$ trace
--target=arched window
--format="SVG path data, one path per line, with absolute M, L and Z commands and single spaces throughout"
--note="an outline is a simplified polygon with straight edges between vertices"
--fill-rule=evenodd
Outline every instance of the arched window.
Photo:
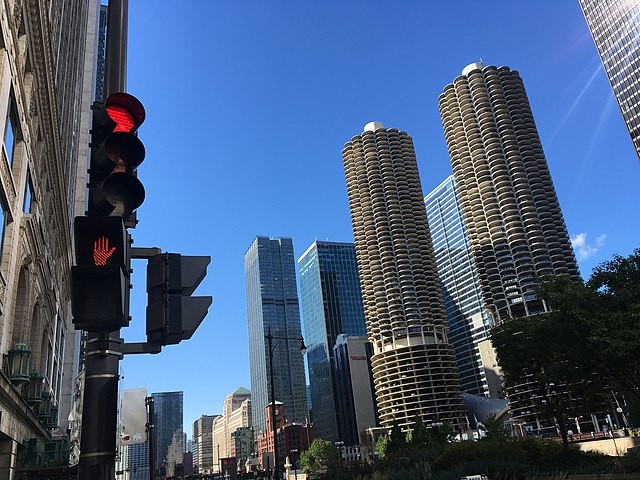
M 14 318 L 13 327 L 12 344 L 19 343 L 29 343 L 29 338 L 31 329 L 29 310 L 29 274 L 27 266 L 23 266 L 20 271 L 16 296 L 14 307 Z M 35 345 L 29 344 L 33 347 Z M 35 316 L 35 307 L 34 314 Z

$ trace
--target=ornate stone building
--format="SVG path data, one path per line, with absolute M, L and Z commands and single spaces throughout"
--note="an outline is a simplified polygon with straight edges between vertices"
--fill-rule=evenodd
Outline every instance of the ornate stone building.
M 88 117 L 93 68 L 84 65 L 93 65 L 94 53 L 92 31 L 98 6 L 95 0 L 6 0 L 0 3 L 0 129 L 2 136 L 0 171 L 0 351 L 4 355 L 0 378 L 0 480 L 14 478 L 18 452 L 28 439 L 49 437 L 48 431 L 58 426 L 65 428 L 72 397 L 74 334 L 70 305 L 70 268 L 72 264 L 72 219 L 77 209 L 83 210 L 84 186 L 88 146 Z M 37 380 L 36 372 L 42 377 L 43 389 L 50 393 L 54 410 L 48 414 L 43 408 L 46 402 L 35 403 L 27 394 Z M 30 363 L 18 373 L 16 359 L 25 360 L 28 355 Z M 58 421 L 54 413 L 59 409 Z

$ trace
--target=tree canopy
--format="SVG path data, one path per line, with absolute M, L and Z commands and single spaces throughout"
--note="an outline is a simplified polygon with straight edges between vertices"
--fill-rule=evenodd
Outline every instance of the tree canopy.
M 538 414 L 544 418 L 555 420 L 566 443 L 567 414 L 580 415 L 600 410 L 611 400 L 611 389 L 633 395 L 640 401 L 640 248 L 628 257 L 617 256 L 597 267 L 588 282 L 575 281 L 563 276 L 546 278 L 541 281 L 538 293 L 551 309 L 549 313 L 527 317 L 511 319 L 495 329 L 490 336 L 496 351 L 506 387 L 510 388 L 532 381 L 539 395 L 535 406 Z
M 301 468 L 305 473 L 316 474 L 331 472 L 336 470 L 340 463 L 340 455 L 337 449 L 331 442 L 320 439 L 315 439 L 308 450 L 303 452 L 300 459 Z

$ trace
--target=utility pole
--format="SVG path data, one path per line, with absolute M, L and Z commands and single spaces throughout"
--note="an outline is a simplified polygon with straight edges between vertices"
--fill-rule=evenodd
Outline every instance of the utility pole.
M 107 480 L 115 479 L 115 465 L 117 422 L 117 409 L 120 353 L 119 346 L 121 342 L 119 330 L 115 331 L 90 332 L 87 338 L 85 385 L 83 408 L 83 421 L 81 435 L 81 452 L 79 462 L 79 475 L 80 479 Z M 105 57 L 106 97 L 116 92 L 123 92 L 126 87 L 126 64 L 128 0 L 110 0 L 108 13 L 106 59 Z
M 148 407 L 147 439 L 149 451 L 149 480 L 155 480 L 156 447 L 155 434 L 155 423 L 154 398 L 152 396 L 146 398 L 146 403 Z

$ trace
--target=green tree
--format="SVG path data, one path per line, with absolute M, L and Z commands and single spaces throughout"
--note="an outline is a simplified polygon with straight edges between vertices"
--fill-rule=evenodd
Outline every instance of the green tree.
M 511 435 L 509 429 L 502 424 L 503 423 L 496 419 L 496 415 L 491 415 L 478 425 L 485 433 L 485 438 L 488 440 L 502 441 L 506 441 L 510 439 Z
M 616 389 L 632 395 L 640 402 L 640 249 L 636 249 L 629 257 L 615 255 L 612 260 L 603 263 L 595 268 L 586 286 L 595 298 L 589 312 L 585 312 L 580 338 L 585 348 L 598 364 L 601 372 Z
M 543 280 L 537 294 L 553 308 L 550 313 L 527 317 L 511 319 L 492 331 L 491 337 L 503 375 L 504 383 L 508 390 L 528 382 L 536 390 L 535 410 L 540 417 L 555 422 L 566 450 L 568 446 L 567 432 L 569 416 L 585 415 L 603 409 L 609 400 L 609 393 L 597 362 L 580 340 L 586 312 L 592 311 L 596 296 L 592 290 L 566 277 L 556 277 Z
M 331 442 L 320 439 L 315 439 L 312 443 L 309 449 L 301 454 L 300 461 L 301 468 L 305 473 L 312 474 L 318 474 L 335 472 L 338 468 L 340 464 L 340 455 L 337 449 Z

